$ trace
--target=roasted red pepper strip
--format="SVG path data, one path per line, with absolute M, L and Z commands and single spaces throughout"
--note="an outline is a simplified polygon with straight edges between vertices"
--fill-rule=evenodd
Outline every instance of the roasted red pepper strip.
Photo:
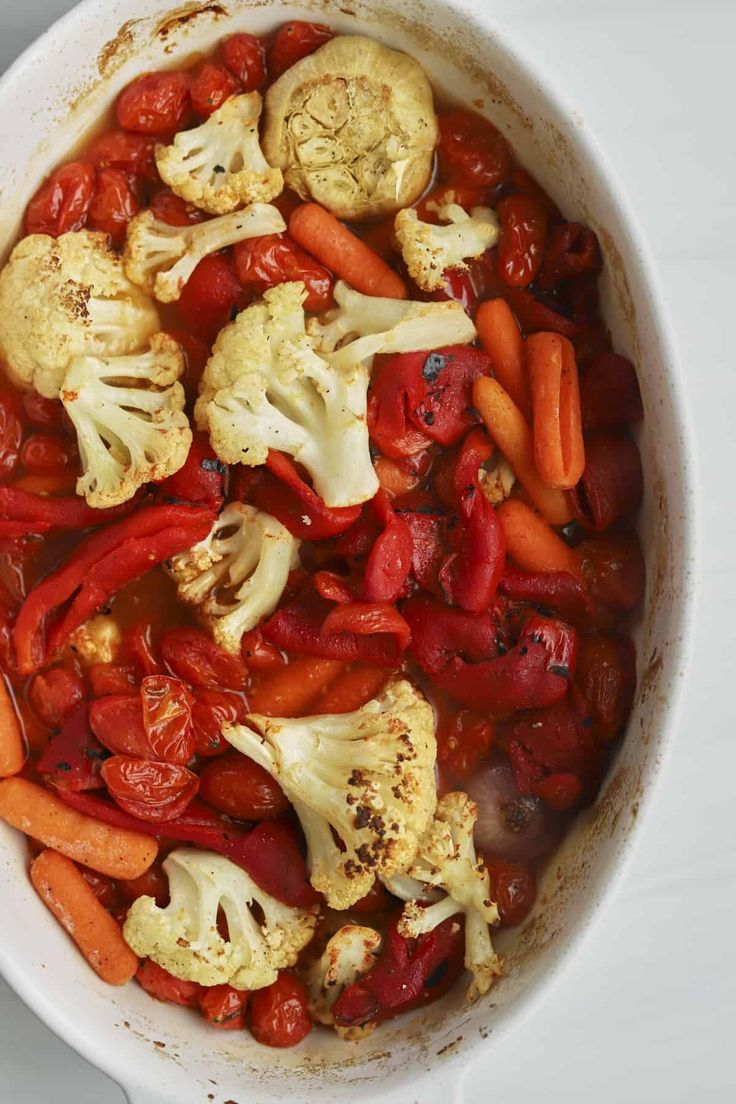
M 254 472 L 240 493 L 243 498 L 258 508 L 269 513 L 284 525 L 294 537 L 307 540 L 324 540 L 338 535 L 349 529 L 360 515 L 360 505 L 329 509 L 315 491 L 302 479 L 296 466 L 290 458 L 277 451 L 271 450 L 268 455 L 267 470 L 260 468 Z
M 381 488 L 371 502 L 371 507 L 382 529 L 377 537 L 369 554 L 359 595 L 368 602 L 393 602 L 401 595 L 411 568 L 412 552 L 412 539 L 410 530 L 403 518 L 396 514 L 392 508 L 389 495 Z
M 100 765 L 108 753 L 94 736 L 89 724 L 87 702 L 76 707 L 59 734 L 49 741 L 37 763 L 37 770 L 59 789 L 75 791 L 103 788 L 104 784 L 100 776 Z
M 107 509 L 92 509 L 82 498 L 72 495 L 54 497 L 31 493 L 14 487 L 0 487 L 0 535 L 7 536 L 43 533 L 53 530 L 79 530 L 115 521 L 131 513 L 140 501 L 140 495 L 125 504 Z M 7 523 L 23 525 L 18 534 L 9 532 Z
M 20 610 L 13 633 L 18 670 L 27 675 L 42 665 L 50 652 L 45 643 L 45 623 L 60 606 L 77 593 L 72 616 L 63 617 L 65 630 L 70 632 L 85 620 L 97 606 L 112 597 L 117 590 L 152 566 L 204 538 L 212 524 L 213 514 L 208 510 L 178 506 L 159 506 L 144 509 L 86 538 L 69 559 L 34 588 Z M 54 632 L 54 645 L 58 647 L 65 640 L 57 628 Z
M 463 926 L 460 917 L 450 917 L 430 932 L 414 940 L 405 940 L 397 931 L 398 918 L 393 922 L 386 935 L 383 946 L 375 964 L 367 974 L 344 989 L 333 1007 L 335 1023 L 341 1027 L 360 1026 L 381 1022 L 403 1012 L 438 999 L 448 990 L 463 970 L 464 942 Z
M 474 662 L 488 659 L 496 656 L 496 623 L 489 612 L 475 614 L 449 607 L 430 595 L 417 593 L 402 604 L 401 611 L 411 630 L 411 653 L 419 664 L 427 673 L 435 675 L 444 670 L 452 659 L 459 654 L 465 661 Z
M 156 485 L 156 492 L 164 498 L 182 503 L 191 503 L 205 506 L 214 511 L 219 511 L 223 503 L 226 466 L 217 456 L 212 448 L 206 435 L 202 433 L 195 433 L 185 463 L 181 469 Z
M 508 734 L 508 753 L 517 786 L 521 794 L 534 794 L 544 799 L 551 798 L 550 804 L 557 809 L 569 808 L 583 792 L 590 798 L 600 777 L 601 762 L 600 755 L 590 728 L 586 727 L 567 702 L 561 702 L 546 709 L 533 710 L 514 720 Z M 569 779 L 561 780 L 564 775 L 571 775 L 580 781 L 576 788 Z
M 353 602 L 348 604 L 338 604 L 327 616 L 322 627 L 322 633 L 327 636 L 348 632 L 360 635 L 384 634 L 394 636 L 399 650 L 405 650 L 411 638 L 411 629 L 404 618 L 392 604 L 385 603 Z
M 513 600 L 541 606 L 551 609 L 574 621 L 578 620 L 589 612 L 590 599 L 580 580 L 566 572 L 524 572 L 511 565 L 506 565 L 499 585 L 502 592 Z
M 446 539 L 448 528 L 448 517 L 442 507 L 435 504 L 428 504 L 425 508 L 421 506 L 402 512 L 402 516 L 409 529 L 412 540 L 412 573 L 419 586 L 442 598 L 443 594 L 439 579 L 439 574 L 445 559 L 447 551 Z

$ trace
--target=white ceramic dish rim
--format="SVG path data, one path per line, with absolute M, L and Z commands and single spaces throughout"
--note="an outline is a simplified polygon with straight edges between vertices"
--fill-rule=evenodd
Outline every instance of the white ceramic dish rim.
M 695 492 L 694 447 L 686 414 L 686 385 L 672 345 L 665 304 L 642 232 L 613 169 L 594 137 L 586 130 L 577 130 L 574 137 L 576 155 L 607 187 L 616 221 L 630 236 L 628 269 L 635 264 L 650 297 L 649 310 L 668 371 L 669 392 L 667 396 L 680 437 L 679 460 L 680 499 L 685 516 L 680 521 L 682 583 L 679 613 L 675 618 L 679 638 L 669 656 L 672 675 L 665 686 L 666 700 L 657 704 L 659 762 L 673 730 L 681 700 L 695 598 L 697 516 Z M 132 1076 L 110 1052 L 102 1053 L 98 1041 L 48 999 L 43 989 L 27 981 L 21 961 L 14 961 L 12 944 L 0 946 L 0 969 L 10 984 L 47 1025 L 85 1057 L 120 1082 L 135 1100 L 156 1099 L 153 1078 Z M 563 960 L 580 944 L 581 935 L 590 930 L 591 918 L 610 897 L 632 854 L 633 840 L 640 830 L 641 814 L 637 827 L 616 859 L 610 861 L 605 889 L 586 900 L 576 935 L 555 952 L 553 968 L 547 967 L 546 976 L 518 998 L 510 1014 L 494 1032 L 494 1039 L 528 1013 L 546 996 Z M 484 33 L 491 33 L 529 82 L 536 84 L 548 115 L 567 128 L 574 113 L 563 94 L 540 78 L 537 67 L 529 61 L 517 42 L 510 43 L 496 25 L 482 0 L 471 3 L 440 5 L 475 18 Z M 26 71 L 41 63 L 53 37 L 93 9 L 95 0 L 83 0 L 21 55 L 0 80 L 0 102 L 13 83 L 22 83 Z M 458 1060 L 445 1065 L 442 1072 L 432 1070 L 432 1085 L 424 1084 L 432 1100 L 460 1098 Z M 657 766 L 649 768 L 641 800 L 642 809 L 650 803 Z M 477 1042 L 472 1052 L 465 1051 L 462 1063 L 465 1072 L 481 1050 Z M 393 1099 L 385 1090 L 380 1090 L 381 1100 Z

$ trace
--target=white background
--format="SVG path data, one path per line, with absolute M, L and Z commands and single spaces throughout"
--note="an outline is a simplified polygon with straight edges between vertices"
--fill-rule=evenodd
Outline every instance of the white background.
M 736 1 L 718 0 L 489 0 L 488 6 L 543 73 L 552 77 L 605 147 L 635 206 L 658 265 L 689 383 L 700 461 L 703 533 L 695 659 L 688 679 L 687 703 L 660 785 L 623 885 L 545 1004 L 476 1066 L 467 1082 L 466 1104 L 591 1104 L 725 1104 L 736 1099 L 736 736 L 733 721 L 736 674 L 736 530 L 733 487 L 736 464 L 736 360 L 727 354 L 726 335 L 736 324 L 736 128 Z M 122 1090 L 57 1041 L 0 981 L 0 1104 L 123 1104 Z M 0 0 L 0 71 L 56 17 L 72 6 L 71 0 Z

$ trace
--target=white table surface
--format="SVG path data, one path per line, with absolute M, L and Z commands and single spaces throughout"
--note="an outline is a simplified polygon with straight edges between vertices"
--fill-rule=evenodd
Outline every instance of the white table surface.
M 736 1064 L 733 1038 L 736 1025 L 736 834 L 735 827 L 736 737 L 732 720 L 736 651 L 736 535 L 732 471 L 736 464 L 736 365 L 726 352 L 726 329 L 734 323 L 736 282 L 736 144 L 732 109 L 736 101 L 736 2 L 730 0 L 488 0 L 541 70 L 551 74 L 607 149 L 638 211 L 658 264 L 685 367 L 701 384 L 691 390 L 700 457 L 704 531 L 697 643 L 681 725 L 633 859 L 618 893 L 546 1003 L 476 1066 L 467 1081 L 466 1104 L 532 1104 L 679 1104 L 736 1101 Z M 60 1042 L 0 982 L 0 1104 L 122 1104 L 122 1091 Z M 71 0 L 0 0 L 0 71 L 57 16 L 72 6 Z

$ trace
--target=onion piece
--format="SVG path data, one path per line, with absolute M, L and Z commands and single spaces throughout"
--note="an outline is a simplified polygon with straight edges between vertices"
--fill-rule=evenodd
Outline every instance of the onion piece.
M 552 810 L 536 797 L 519 794 L 510 765 L 497 759 L 478 771 L 467 787 L 468 795 L 478 804 L 478 818 L 475 826 L 474 837 L 477 849 L 487 857 L 515 862 L 530 862 L 538 859 L 552 851 L 560 839 L 567 817 Z

